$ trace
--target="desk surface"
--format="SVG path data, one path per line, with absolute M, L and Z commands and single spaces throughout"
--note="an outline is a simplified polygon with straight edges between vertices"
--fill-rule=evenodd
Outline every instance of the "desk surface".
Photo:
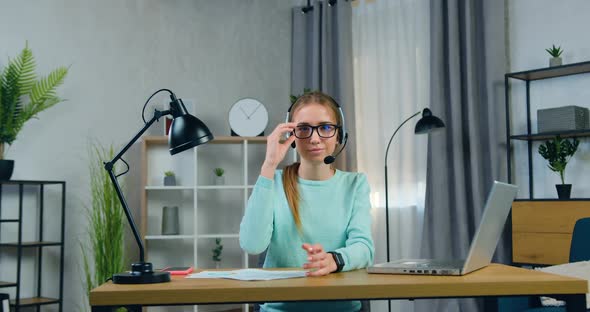
M 364 270 L 331 274 L 327 276 L 266 281 L 240 281 L 224 279 L 190 279 L 182 277 L 173 277 L 170 283 L 138 285 L 127 285 L 106 283 L 92 290 L 90 294 L 90 304 L 94 306 L 115 305 L 156 305 L 259 302 L 349 299 L 396 299 L 419 298 L 495 296 L 502 295 L 582 294 L 588 292 L 588 281 L 497 264 L 494 264 L 464 276 L 434 276 L 369 274 Z

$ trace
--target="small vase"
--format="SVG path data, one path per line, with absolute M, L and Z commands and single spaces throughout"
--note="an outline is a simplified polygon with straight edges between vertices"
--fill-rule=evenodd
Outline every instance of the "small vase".
M 165 176 L 164 179 L 164 186 L 174 186 L 176 185 L 176 181 L 175 176 Z
M 215 267 L 216 269 L 220 269 L 221 265 L 220 266 L 220 261 L 215 261 Z
M 225 185 L 225 176 L 215 176 L 215 185 Z
M 556 187 L 559 199 L 570 199 L 572 185 L 570 184 L 557 184 Z
M 550 59 L 550 67 L 561 66 L 562 64 L 562 58 L 560 57 L 553 57 L 551 58 Z
M 179 212 L 177 206 L 168 207 L 163 207 L 162 220 L 162 235 L 178 235 L 180 231 L 179 230 Z

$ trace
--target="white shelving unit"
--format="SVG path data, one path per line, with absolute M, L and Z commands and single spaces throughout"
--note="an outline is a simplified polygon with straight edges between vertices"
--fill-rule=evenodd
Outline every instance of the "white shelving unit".
M 209 143 L 173 156 L 168 153 L 168 141 L 166 136 L 147 136 L 143 138 L 141 149 L 142 159 L 141 233 L 146 249 L 146 259 L 153 263 L 155 269 L 167 266 L 192 266 L 198 269 L 214 268 L 215 264 L 211 258 L 216 237 L 222 239 L 223 248 L 221 268 L 244 268 L 256 266 L 246 253 L 240 250 L 238 239 L 239 224 L 265 155 L 266 137 L 217 137 Z M 179 206 L 180 235 L 161 235 L 162 206 Z M 222 306 L 180 307 L 149 308 L 148 311 L 248 311 L 248 305 L 228 305 Z M 214 185 L 210 183 L 214 177 L 212 170 L 216 167 L 223 167 L 226 171 L 225 185 Z M 176 174 L 177 186 L 163 186 L 164 171 L 173 170 Z M 291 158 L 289 163 L 296 159 L 294 151 Z

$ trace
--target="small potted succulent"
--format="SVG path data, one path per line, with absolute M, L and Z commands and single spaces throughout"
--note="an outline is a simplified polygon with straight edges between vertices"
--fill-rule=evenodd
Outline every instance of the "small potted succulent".
M 559 174 L 561 179 L 562 184 L 557 184 L 556 187 L 559 199 L 569 199 L 571 192 L 571 184 L 565 184 L 565 170 L 568 162 L 577 150 L 580 141 L 575 138 L 571 140 L 566 139 L 556 136 L 553 140 L 547 141 L 539 146 L 538 152 L 543 158 L 547 159 L 549 163 L 548 167 L 553 171 Z
M 164 175 L 164 186 L 174 186 L 176 185 L 176 181 L 175 174 L 173 171 L 165 171 Z
M 562 58 L 560 57 L 563 52 L 563 50 L 559 47 L 557 47 L 554 45 L 551 46 L 553 47 L 545 50 L 553 57 L 550 60 L 550 67 L 558 66 L 562 65 Z
M 225 172 L 223 168 L 216 168 L 212 171 L 214 171 L 215 177 L 215 184 L 217 185 L 221 185 L 225 184 L 225 180 L 224 173 Z
M 221 258 L 223 247 L 223 246 L 221 243 L 221 238 L 216 238 L 215 241 L 215 246 L 212 250 L 212 259 L 215 263 L 215 267 L 218 269 L 220 266 Z

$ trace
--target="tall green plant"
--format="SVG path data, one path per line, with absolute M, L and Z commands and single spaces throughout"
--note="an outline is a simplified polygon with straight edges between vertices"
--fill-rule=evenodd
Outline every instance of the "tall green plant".
M 125 217 L 115 189 L 107 172 L 103 167 L 103 160 L 115 158 L 113 147 L 105 148 L 94 142 L 90 149 L 90 162 L 89 166 L 90 176 L 91 206 L 87 208 L 88 216 L 88 234 L 89 244 L 80 244 L 83 258 L 84 284 L 87 296 L 93 288 L 103 283 L 115 273 L 124 272 L 124 223 Z
M 558 173 L 561 178 L 562 184 L 565 184 L 565 170 L 568 162 L 577 150 L 580 141 L 573 137 L 572 141 L 557 136 L 551 141 L 547 141 L 543 144 L 540 145 L 538 150 L 539 154 L 549 162 L 548 167 L 553 171 Z
M 25 123 L 30 119 L 35 117 L 38 113 L 63 101 L 56 94 L 55 89 L 62 84 L 68 71 L 67 67 L 60 67 L 52 71 L 48 76 L 37 79 L 35 72 L 35 61 L 32 52 L 27 43 L 25 47 L 19 55 L 13 59 L 9 59 L 7 66 L 0 73 L 0 160 L 4 159 L 5 149 L 5 145 L 11 145 L 14 141 Z

